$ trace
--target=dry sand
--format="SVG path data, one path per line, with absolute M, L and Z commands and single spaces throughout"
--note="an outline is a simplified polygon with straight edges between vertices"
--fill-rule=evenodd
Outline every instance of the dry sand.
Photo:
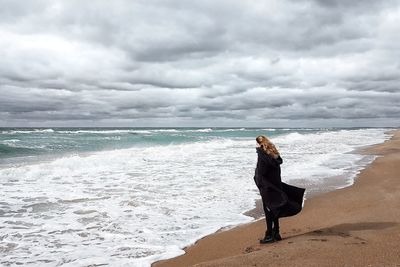
M 400 266 L 400 131 L 393 131 L 393 137 L 384 143 L 363 149 L 362 153 L 380 155 L 375 161 L 360 172 L 352 186 L 315 196 L 306 200 L 302 212 L 295 216 L 280 219 L 281 234 L 284 240 L 270 244 L 260 245 L 258 240 L 263 237 L 265 229 L 265 223 L 263 219 L 228 230 L 215 233 L 200 240 L 193 245 L 185 249 L 186 253 L 178 257 L 153 264 L 154 267 L 175 266 L 291 266 Z

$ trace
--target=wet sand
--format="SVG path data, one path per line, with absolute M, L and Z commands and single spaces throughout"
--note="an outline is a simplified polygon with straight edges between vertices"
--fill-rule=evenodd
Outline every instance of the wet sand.
M 352 186 L 329 192 L 314 195 L 306 200 L 302 212 L 295 216 L 280 219 L 281 234 L 284 240 L 275 243 L 260 245 L 258 240 L 263 237 L 265 229 L 265 223 L 263 219 L 210 235 L 198 241 L 192 246 L 185 249 L 186 253 L 178 257 L 152 264 L 156 267 L 171 266 L 323 266 L 400 266 L 400 131 L 396 130 L 392 138 L 384 143 L 363 149 L 360 153 L 380 155 L 376 160 L 359 173 Z M 257 210 L 254 216 L 260 216 Z

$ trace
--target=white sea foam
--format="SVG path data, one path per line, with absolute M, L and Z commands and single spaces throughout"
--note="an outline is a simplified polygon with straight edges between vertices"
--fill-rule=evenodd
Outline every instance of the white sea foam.
M 229 129 L 219 129 L 218 131 L 224 132 L 239 131 L 245 131 L 248 129 L 244 128 L 233 128 Z
M 68 134 L 88 134 L 86 133 L 93 134 L 122 134 L 127 133 L 148 134 L 152 132 L 148 130 L 141 130 L 121 129 L 117 129 L 115 130 L 64 130 L 66 131 L 62 130 L 57 131 L 57 133 Z
M 250 209 L 257 194 L 248 178 L 254 164 L 253 154 L 249 154 L 247 164 L 225 168 L 235 162 L 239 162 L 246 147 L 237 148 L 241 152 L 226 159 L 226 150 L 236 146 L 233 140 L 225 140 L 184 145 L 157 146 L 141 149 L 136 148 L 98 153 L 83 157 L 78 155 L 58 159 L 51 162 L 0 170 L 0 175 L 5 191 L 6 198 L 3 203 L 1 209 L 5 214 L 1 218 L 1 224 L 6 226 L 4 244 L 18 244 L 13 253 L 2 255 L 0 263 L 22 261 L 29 266 L 23 259 L 33 254 L 37 256 L 33 264 L 47 266 L 38 259 L 50 260 L 49 266 L 65 263 L 80 264 L 77 260 L 94 264 L 99 264 L 112 261 L 119 264 L 139 264 L 145 256 L 158 257 L 181 253 L 182 247 L 206 234 L 211 233 L 224 226 L 248 221 L 252 219 L 240 214 L 244 210 Z M 13 223 L 17 221 L 23 221 L 31 225 L 16 230 Z M 232 191 L 225 192 L 228 187 L 232 187 Z M 235 188 L 242 188 L 239 193 Z
M 107 264 L 121 266 L 149 266 L 153 261 L 183 254 L 182 248 L 194 242 L 198 239 L 225 226 L 252 221 L 241 213 L 254 207 L 254 200 L 259 196 L 253 180 L 256 157 L 254 138 L 220 138 L 195 143 L 124 149 L 83 155 L 77 154 L 47 162 L 0 169 L 0 183 L 2 187 L 2 199 L 0 203 L 0 222 L 2 226 L 0 256 L 0 265 L 15 265 L 19 262 L 26 266 L 83 266 L 99 264 Z M 354 177 L 364 156 L 349 153 L 356 147 L 382 142 L 390 136 L 383 134 L 386 129 L 364 129 L 360 130 L 325 131 L 305 134 L 293 133 L 277 136 L 271 139 L 279 148 L 284 159 L 282 170 L 283 180 L 303 179 L 317 181 L 333 176 L 344 174 Z
M 14 144 L 21 141 L 18 139 L 8 139 L 6 140 L 0 141 L 0 144 L 10 145 L 11 146 L 16 145 Z
M 205 128 L 203 129 L 190 130 L 186 130 L 186 132 L 211 132 L 214 130 L 210 128 Z
M 180 132 L 180 130 L 174 129 L 157 129 L 153 130 L 149 130 L 152 132 Z
M 291 133 L 277 137 L 273 140 L 278 146 L 286 159 L 285 161 L 287 167 L 282 169 L 282 178 L 289 181 L 293 179 L 320 180 L 339 175 L 345 175 L 348 179 L 347 184 L 351 184 L 354 178 L 359 171 L 361 167 L 371 162 L 374 158 L 357 154 L 349 153 L 358 147 L 380 143 L 389 138 L 389 135 L 384 134 L 385 130 L 381 129 L 362 129 L 360 130 L 322 131 L 314 134 L 309 134 Z
M 48 129 L 41 129 L 23 130 L 10 130 L 2 131 L 1 134 L 22 134 L 39 133 L 53 133 L 54 131 L 54 130 L 50 128 Z

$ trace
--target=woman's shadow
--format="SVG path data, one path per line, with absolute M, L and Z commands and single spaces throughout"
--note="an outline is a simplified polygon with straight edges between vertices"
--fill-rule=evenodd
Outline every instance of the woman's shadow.
M 366 240 L 356 235 L 352 232 L 356 231 L 369 230 L 380 230 L 396 226 L 399 223 L 395 222 L 361 222 L 357 223 L 345 223 L 336 225 L 331 227 L 323 228 L 300 234 L 296 235 L 289 236 L 285 239 L 289 240 L 294 237 L 299 236 L 310 236 L 315 237 L 307 240 L 312 241 L 320 241 L 324 242 L 329 240 L 322 237 L 332 236 L 336 236 L 344 238 L 353 238 L 362 242 L 357 243 L 351 243 L 354 244 L 366 244 Z
M 346 238 L 344 244 L 349 245 L 363 245 L 367 244 L 367 240 L 358 236 L 354 233 L 350 233 L 355 231 L 370 230 L 380 230 L 393 227 L 399 224 L 396 222 L 362 222 L 358 223 L 346 223 L 340 224 L 330 227 L 322 228 L 305 233 L 301 233 L 301 229 L 293 229 L 288 233 L 299 233 L 294 235 L 284 237 L 283 240 L 290 244 L 295 242 L 290 240 L 295 237 L 302 236 L 308 236 L 313 237 L 306 241 L 314 241 L 325 242 L 329 241 L 328 238 L 334 236 L 342 238 Z M 243 253 L 250 253 L 261 249 L 261 247 L 248 246 Z

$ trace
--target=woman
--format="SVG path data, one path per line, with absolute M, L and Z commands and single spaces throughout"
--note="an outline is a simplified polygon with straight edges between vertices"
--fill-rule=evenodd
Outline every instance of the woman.
M 256 150 L 258 155 L 257 168 L 256 166 L 254 179 L 261 195 L 266 219 L 267 229 L 264 238 L 259 242 L 263 244 L 278 241 L 282 239 L 279 232 L 279 218 L 282 217 L 293 216 L 301 211 L 305 189 L 286 184 L 281 181 L 281 172 L 280 165 L 283 161 L 278 151 L 275 146 L 267 137 L 261 135 L 256 138 L 257 146 Z

